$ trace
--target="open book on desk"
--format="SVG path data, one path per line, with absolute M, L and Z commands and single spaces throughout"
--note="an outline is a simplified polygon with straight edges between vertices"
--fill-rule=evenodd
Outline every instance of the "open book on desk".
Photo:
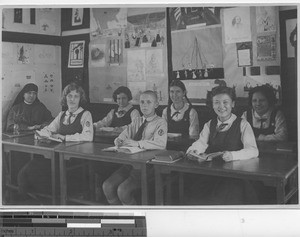
M 184 156 L 184 152 L 180 151 L 171 151 L 167 150 L 155 155 L 154 159 L 152 159 L 152 161 L 166 163 L 173 163 L 183 158 Z
M 110 147 L 102 149 L 102 151 L 111 152 L 121 152 L 129 154 L 132 154 L 142 152 L 147 150 L 145 149 L 144 149 L 137 147 L 121 146 L 122 147 L 113 146 L 115 147 Z
M 62 140 L 60 139 L 55 138 L 51 137 L 48 133 L 44 132 L 41 129 L 40 131 L 36 130 L 35 133 L 35 139 L 40 140 L 44 142 L 49 142 L 53 141 L 58 142 L 62 142 Z
M 205 153 L 197 154 L 194 152 L 190 152 L 187 154 L 187 158 L 190 160 L 205 161 L 211 161 L 215 158 L 220 157 L 225 153 L 223 152 L 216 152 L 207 154 Z

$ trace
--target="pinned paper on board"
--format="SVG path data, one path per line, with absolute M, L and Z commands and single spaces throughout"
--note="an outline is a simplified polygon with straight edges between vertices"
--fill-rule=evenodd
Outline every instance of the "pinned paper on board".
M 146 73 L 149 74 L 163 74 L 163 53 L 162 49 L 157 49 L 153 50 L 147 50 L 146 53 Z
M 54 85 L 56 80 L 57 80 L 56 76 L 54 72 L 42 72 L 42 83 L 43 87 L 42 89 L 43 93 L 50 93 L 54 94 L 55 92 L 55 87 Z
M 32 51 L 32 46 L 25 44 L 17 44 L 17 60 L 18 64 L 30 64 L 32 61 L 31 55 Z
M 127 86 L 130 90 L 132 94 L 132 102 L 135 104 L 139 104 L 139 100 L 141 93 L 145 91 L 146 89 L 146 82 L 129 82 L 128 81 Z
M 269 32 L 273 32 L 276 31 L 276 13 L 277 7 L 269 6 L 257 6 L 256 9 L 256 23 L 257 33 Z
M 105 55 L 106 45 L 104 44 L 97 44 L 95 43 L 90 45 L 90 63 L 91 67 L 104 67 L 106 62 L 105 61 Z
M 261 36 L 257 36 L 257 61 L 275 61 L 277 56 L 276 55 L 276 50 L 277 52 L 276 45 L 276 36 L 275 34 L 273 35 Z
M 75 26 L 82 25 L 83 19 L 83 8 L 72 8 L 72 26 Z
M 45 45 L 35 45 L 34 47 L 35 63 L 38 64 L 40 63 L 45 64 L 54 64 L 56 63 L 55 50 L 55 46 Z
M 43 18 L 39 20 L 39 27 L 40 31 L 46 34 L 53 33 L 55 33 L 56 29 L 54 22 L 51 20 Z
M 68 67 L 71 68 L 79 68 L 83 67 L 84 63 L 84 49 L 85 41 L 72 41 L 74 42 L 70 42 L 69 53 L 69 60 Z
M 250 8 L 248 7 L 236 7 L 238 8 L 234 8 L 224 9 L 224 21 L 225 43 L 227 44 L 241 42 L 251 41 L 251 37 L 250 16 Z
M 90 28 L 91 38 L 94 38 L 100 36 L 105 36 L 103 37 L 112 36 L 121 36 L 122 33 L 122 29 L 126 27 L 127 25 L 127 8 L 92 8 L 91 10 L 90 23 Z
M 145 81 L 145 50 L 131 50 L 127 52 L 127 64 L 128 62 L 127 69 L 127 80 L 128 82 L 137 81 Z

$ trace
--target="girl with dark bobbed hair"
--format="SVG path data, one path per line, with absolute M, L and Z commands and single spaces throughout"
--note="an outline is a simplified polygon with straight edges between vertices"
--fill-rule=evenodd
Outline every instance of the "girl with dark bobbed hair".
M 120 86 L 120 87 L 116 89 L 113 93 L 113 100 L 117 103 L 118 107 L 118 108 L 113 109 L 108 113 L 106 117 L 99 121 L 93 124 L 96 130 L 100 130 L 103 128 L 108 127 L 112 127 L 115 132 L 119 132 L 121 133 L 127 126 L 129 124 L 137 117 L 140 117 L 140 114 L 138 110 L 134 108 L 130 102 L 132 100 L 132 96 L 131 92 L 129 88 L 124 86 Z
M 32 83 L 29 83 L 24 86 L 17 96 L 9 112 L 7 122 L 6 131 L 11 132 L 15 124 L 17 124 L 20 131 L 33 130 L 42 128 L 51 122 L 53 118 L 50 111 L 46 107 L 42 102 L 40 102 L 37 96 L 38 92 L 38 86 Z
M 179 80 L 173 80 L 169 86 L 169 90 L 170 98 L 168 107 L 163 110 L 162 117 L 167 121 L 168 125 L 168 133 L 180 133 L 184 136 L 199 136 L 199 124 L 198 115 L 196 111 L 192 106 L 187 96 L 187 91 L 184 83 Z
M 287 126 L 285 118 L 283 113 L 276 106 L 276 99 L 274 91 L 272 87 L 265 85 L 257 86 L 250 90 L 249 95 L 249 109 L 243 113 L 242 117 L 248 120 L 253 129 L 257 141 L 282 141 L 287 140 Z

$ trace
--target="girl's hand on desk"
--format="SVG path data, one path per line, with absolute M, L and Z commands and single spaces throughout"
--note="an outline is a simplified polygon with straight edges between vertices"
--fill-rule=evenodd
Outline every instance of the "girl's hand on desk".
M 32 126 L 28 126 L 28 130 L 37 130 L 41 128 L 41 125 L 36 125 Z
M 233 160 L 233 157 L 231 152 L 225 151 L 222 157 L 225 162 L 228 162 Z
M 123 140 L 119 139 L 121 138 L 116 138 L 114 142 L 117 147 L 119 147 L 123 145 Z
M 65 141 L 66 136 L 65 135 L 57 134 L 52 134 L 51 137 L 62 140 L 63 141 Z
M 128 139 L 124 141 L 122 145 L 125 146 L 138 147 L 139 145 L 139 143 L 138 142 L 131 139 Z

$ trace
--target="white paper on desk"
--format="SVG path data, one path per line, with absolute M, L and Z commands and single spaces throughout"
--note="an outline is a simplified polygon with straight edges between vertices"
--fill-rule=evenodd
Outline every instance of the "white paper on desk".
M 114 131 L 114 127 L 103 127 L 99 128 L 99 131 L 111 132 Z
M 39 130 L 41 131 L 36 130 L 35 133 L 35 139 L 47 139 L 53 141 L 59 142 L 61 143 L 62 141 L 63 140 L 52 137 L 44 130 Z
M 182 137 L 180 136 L 183 134 L 179 133 L 167 133 L 168 138 Z
M 145 151 L 145 149 L 142 149 L 138 147 L 128 147 L 124 146 L 120 147 L 114 146 L 115 147 L 110 147 L 102 149 L 102 151 L 115 152 L 121 152 L 129 154 L 132 154 L 140 152 Z

